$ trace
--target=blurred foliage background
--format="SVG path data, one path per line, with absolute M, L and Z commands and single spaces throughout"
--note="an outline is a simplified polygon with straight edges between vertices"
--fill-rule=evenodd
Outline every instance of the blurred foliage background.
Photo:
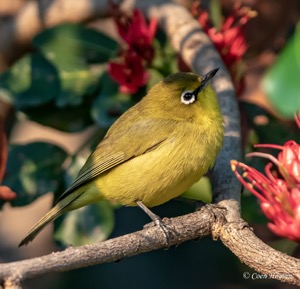
M 163 31 L 158 30 L 154 41 L 155 57 L 147 67 L 149 78 L 147 83 L 132 94 L 120 92 L 119 85 L 108 73 L 107 63 L 119 57 L 124 45 L 113 20 L 109 19 L 97 19 L 85 24 L 64 23 L 42 31 L 32 41 L 8 67 L 0 67 L 0 114 L 9 142 L 7 164 L 1 185 L 7 186 L 18 195 L 9 202 L 4 198 L 0 199 L 0 235 L 0 261 L 6 262 L 47 253 L 63 248 L 69 244 L 76 245 L 92 243 L 138 230 L 149 221 L 148 217 L 137 208 L 125 208 L 102 202 L 69 213 L 55 221 L 54 232 L 47 231 L 40 240 L 18 250 L 17 243 L 35 221 L 50 205 L 51 195 L 58 196 L 70 185 L 88 155 L 102 138 L 110 125 L 125 111 L 144 96 L 147 89 L 164 77 L 185 67 L 174 51 Z M 240 1 L 258 13 L 242 28 L 248 48 L 242 58 L 242 74 L 245 83 L 238 96 L 242 118 L 242 132 L 245 153 L 253 150 L 253 143 L 268 143 L 281 144 L 290 139 L 300 142 L 300 134 L 293 120 L 294 113 L 300 110 L 300 27 L 298 22 L 300 6 L 298 1 L 280 1 Z M 243 272 L 254 272 L 244 265 L 220 243 L 206 238 L 185 243 L 177 247 L 141 255 L 112 264 L 107 264 L 65 273 L 44 276 L 37 279 L 26 281 L 25 288 L 83 288 L 191 288 L 293 288 L 293 286 L 279 283 L 271 280 L 244 280 Z M 256 198 L 246 191 L 242 194 L 242 215 L 260 238 L 279 250 L 300 258 L 299 244 L 276 237 L 266 227 L 266 219 L 260 210 Z M 187 199 L 198 199 L 211 202 L 210 183 L 206 177 L 186 192 L 186 196 L 153 209 L 161 217 L 172 217 L 192 212 L 196 207 Z M 216 27 L 232 13 L 233 1 L 227 0 L 201 1 L 202 8 L 207 11 Z M 2 0 L 0 4 L 0 27 L 7 24 L 26 4 L 24 0 L 12 1 Z M 259 170 L 263 170 L 265 163 L 262 159 L 244 160 Z M 4 163 L 6 149 L 3 140 L 0 145 L 1 154 L 0 165 Z M 184 1 L 188 9 L 192 9 L 192 1 Z M 55 244 L 50 235 L 55 237 Z

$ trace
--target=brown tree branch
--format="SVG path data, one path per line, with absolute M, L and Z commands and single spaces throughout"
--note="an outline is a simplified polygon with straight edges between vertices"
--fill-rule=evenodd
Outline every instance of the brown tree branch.
M 253 231 L 248 228 L 241 230 L 241 226 L 238 226 L 237 223 L 226 223 L 221 227 L 219 235 L 222 242 L 227 247 L 244 263 L 258 272 L 266 276 L 267 279 L 275 279 L 292 284 L 300 285 L 300 260 L 289 256 L 278 251 L 270 247 L 264 243 L 254 235 Z
M 189 240 L 197 239 L 210 234 L 213 232 L 215 237 L 219 235 L 224 244 L 228 247 L 236 254 L 242 257 L 242 261 L 255 268 L 260 272 L 271 275 L 274 274 L 274 279 L 278 279 L 293 284 L 300 284 L 299 260 L 279 252 L 267 246 L 254 236 L 252 232 L 247 226 L 241 228 L 240 223 L 227 223 L 221 209 L 203 207 L 200 211 L 170 219 L 164 219 L 164 222 L 171 232 L 170 241 L 170 245 L 176 245 Z M 0 265 L 0 280 L 4 280 L 10 284 L 17 284 L 22 280 L 39 276 L 45 273 L 66 271 L 74 269 L 109 262 L 113 262 L 131 256 L 166 247 L 164 234 L 158 226 L 152 226 L 139 231 L 95 244 L 78 247 L 71 247 L 63 251 L 54 253 L 40 257 Z M 262 263 L 264 266 L 267 262 L 267 268 L 262 271 Z M 270 255 L 266 259 L 266 252 Z
M 173 4 L 165 4 L 166 1 L 140 1 L 136 2 L 148 15 L 157 17 L 161 25 L 166 31 L 175 49 L 180 52 L 186 62 L 199 74 L 215 67 L 220 67 L 220 73 L 216 76 L 215 87 L 218 93 L 220 103 L 225 120 L 226 132 L 224 147 L 219 156 L 214 170 L 212 174 L 212 179 L 214 183 L 214 199 L 228 210 L 221 210 L 216 207 L 204 208 L 200 211 L 180 217 L 165 220 L 166 225 L 173 231 L 170 240 L 171 245 L 177 244 L 211 234 L 214 238 L 218 238 L 242 261 L 259 272 L 267 275 L 272 278 L 294 284 L 300 285 L 300 260 L 288 256 L 271 248 L 258 239 L 239 217 L 239 204 L 240 186 L 230 170 L 229 165 L 229 159 L 240 159 L 241 149 L 239 127 L 239 116 L 233 88 L 228 74 L 218 55 L 207 37 L 198 24 L 186 10 L 181 6 Z M 74 248 L 37 258 L 0 265 L 0 278 L 4 281 L 6 286 L 20 286 L 20 280 L 31 278 L 50 272 L 64 271 L 91 265 L 114 261 L 130 256 L 165 247 L 165 239 L 160 229 L 154 226 L 137 232 L 96 244 Z

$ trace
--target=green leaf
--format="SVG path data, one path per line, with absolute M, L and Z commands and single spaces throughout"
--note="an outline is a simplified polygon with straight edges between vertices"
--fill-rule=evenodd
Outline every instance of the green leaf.
M 279 113 L 288 118 L 293 118 L 294 113 L 300 111 L 300 84 L 299 80 L 300 70 L 300 60 L 299 56 L 300 46 L 300 24 L 298 24 L 294 34 L 278 57 L 276 61 L 267 72 L 262 82 L 262 88 L 266 93 L 271 103 Z
M 108 127 L 119 117 L 135 103 L 131 99 L 130 95 L 119 93 L 119 87 L 110 77 L 107 73 L 103 73 L 101 80 L 101 89 L 93 104 L 91 111 L 91 115 L 96 123 L 103 127 Z
M 199 181 L 192 185 L 192 187 L 188 189 L 188 191 L 182 194 L 180 197 L 182 197 L 195 200 L 200 200 L 207 203 L 211 203 L 212 199 L 212 190 L 210 181 L 208 177 L 202 177 Z
M 100 242 L 108 238 L 112 231 L 114 226 L 114 211 L 111 205 L 106 201 L 100 201 L 100 202 L 89 205 L 74 211 L 69 212 L 65 215 L 63 219 L 61 218 L 54 222 L 56 226 L 55 233 L 55 239 L 61 244 L 65 246 L 72 245 L 76 246 L 98 242 Z
M 116 41 L 104 34 L 78 24 L 72 24 L 62 24 L 49 29 L 45 30 L 33 39 L 33 44 L 40 50 L 44 52 L 47 58 L 58 65 L 60 65 L 69 70 L 89 63 L 105 63 L 111 58 L 117 55 L 119 49 L 119 45 Z
M 62 149 L 52 144 L 39 142 L 23 145 L 10 145 L 9 150 L 9 154 L 5 177 L 2 184 L 8 186 L 18 194 L 17 198 L 10 203 L 14 206 L 21 206 L 29 204 L 42 195 L 51 192 L 55 192 L 61 189 L 64 183 L 64 177 L 62 165 L 68 154 Z
M 0 92 L 8 96 L 15 106 L 19 109 L 43 104 L 53 99 L 59 90 L 59 84 L 58 75 L 55 67 L 40 53 L 34 53 L 24 57 L 19 60 L 8 70 L 0 76 Z
M 85 68 L 77 67 L 79 68 L 71 71 L 67 71 L 64 69 L 59 70 L 59 74 L 61 85 L 60 90 L 56 97 L 56 106 L 61 108 L 69 106 L 77 106 L 81 105 L 84 101 L 85 96 L 93 94 L 98 88 L 99 84 L 99 77 L 100 73 L 95 74 L 90 68 Z
M 34 107 L 23 110 L 23 111 L 27 116 L 30 120 L 35 121 L 43 125 L 51 127 L 62 131 L 69 132 L 77 132 L 81 131 L 86 128 L 93 123 L 93 122 L 90 116 L 90 105 L 88 101 L 85 101 L 81 106 L 69 107 L 58 108 L 52 103 L 38 107 Z
M 106 62 L 117 54 L 119 48 L 118 43 L 104 34 L 77 24 L 63 24 L 44 31 L 33 40 L 34 44 L 56 68 L 58 72 L 60 81 L 60 90 L 56 97 L 56 105 L 60 107 L 69 106 L 74 106 L 82 104 L 84 96 L 95 92 L 99 85 L 98 79 L 104 69 L 104 65 L 91 68 L 90 63 L 101 63 Z

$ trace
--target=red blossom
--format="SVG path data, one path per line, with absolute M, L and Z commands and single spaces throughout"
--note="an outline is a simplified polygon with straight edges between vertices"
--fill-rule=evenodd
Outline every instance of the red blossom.
M 151 19 L 148 26 L 143 14 L 139 10 L 135 9 L 132 16 L 129 16 L 119 10 L 117 14 L 114 13 L 114 18 L 119 34 L 122 38 L 128 45 L 130 49 L 136 51 L 136 53 L 149 62 L 151 62 L 154 56 L 154 48 L 152 47 L 152 43 L 156 32 L 157 26 L 157 19 Z
M 119 83 L 121 92 L 126 93 L 135 93 L 138 89 L 146 84 L 148 79 L 148 74 L 146 71 L 146 67 L 150 65 L 154 57 L 154 49 L 152 44 L 157 28 L 157 19 L 151 19 L 148 25 L 144 16 L 139 10 L 135 9 L 131 15 L 124 13 L 126 12 L 121 11 L 119 5 L 112 3 L 112 15 L 117 27 L 118 33 L 127 45 L 120 54 L 118 61 L 110 61 L 108 72 L 113 79 Z
M 278 155 L 278 168 L 279 170 L 286 180 L 291 186 L 295 186 L 300 183 L 300 145 L 291 140 L 286 142 L 283 146 L 271 144 L 263 144 L 255 145 L 255 147 L 260 147 L 278 149 L 282 151 Z M 258 156 L 263 154 L 260 153 L 251 153 L 250 155 L 256 155 Z
M 0 183 L 1 183 L 4 176 L 5 170 L 6 169 L 7 157 L 8 152 L 7 149 L 7 142 L 4 125 L 4 122 L 2 118 L 0 118 Z M 0 185 L 0 199 L 4 200 L 5 201 L 9 201 L 13 200 L 16 196 L 16 193 L 12 191 L 9 187 Z
M 10 188 L 6 186 L 1 186 L 0 184 L 0 199 L 6 201 L 11 201 L 16 198 L 17 194 L 10 189 Z
M 229 70 L 235 86 L 238 95 L 242 92 L 244 85 L 244 77 L 242 71 L 242 58 L 248 48 L 243 29 L 244 25 L 257 14 L 248 7 L 241 7 L 239 1 L 235 6 L 230 16 L 224 19 L 220 31 L 213 27 L 209 19 L 208 12 L 202 10 L 198 7 L 193 7 L 193 14 L 197 16 L 199 22 L 212 41 L 219 52 L 225 64 Z
M 0 184 L 4 176 L 7 160 L 7 153 L 8 155 L 7 148 L 7 141 L 5 131 L 4 122 L 2 118 L 0 116 Z
M 143 65 L 142 59 L 133 51 L 128 51 L 122 60 L 122 62 L 110 62 L 108 67 L 108 71 L 110 75 L 115 81 L 119 83 L 120 87 L 120 91 L 123 93 L 135 93 L 138 89 L 146 84 L 148 80 L 148 74 Z
M 243 163 L 232 160 L 231 165 L 233 171 L 242 184 L 261 201 L 261 209 L 270 221 L 268 227 L 277 235 L 288 238 L 296 242 L 300 242 L 300 145 L 293 141 L 288 141 L 283 146 L 273 145 L 257 145 L 257 147 L 264 147 L 280 149 L 281 151 L 276 158 L 269 154 L 256 152 L 248 154 L 247 156 L 257 156 L 269 159 L 272 163 L 267 164 L 265 168 L 265 175 Z M 278 173 L 270 171 L 274 163 L 278 167 Z M 243 170 L 242 176 L 237 170 L 237 167 Z

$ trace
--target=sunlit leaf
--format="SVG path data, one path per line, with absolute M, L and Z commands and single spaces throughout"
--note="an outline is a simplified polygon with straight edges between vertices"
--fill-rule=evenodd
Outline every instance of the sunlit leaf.
M 64 177 L 62 164 L 67 156 L 66 152 L 57 146 L 46 143 L 38 142 L 36 143 L 32 143 L 25 145 L 11 145 L 9 148 L 9 154 L 6 172 L 3 182 L 3 185 L 10 187 L 13 191 L 17 193 L 17 198 L 11 202 L 12 205 L 17 206 L 22 206 L 30 203 L 43 194 L 60 190 L 63 185 Z
M 204 202 L 209 203 L 212 201 L 212 190 L 211 186 L 210 181 L 207 177 L 203 177 L 190 188 L 184 193 L 180 196 L 182 197 L 195 200 L 200 200 Z
M 19 109 L 43 104 L 53 99 L 59 91 L 59 86 L 58 73 L 55 67 L 40 53 L 34 53 L 24 57 L 19 60 L 8 70 L 1 75 L 0 76 L 0 92 L 3 91 L 10 99 L 14 105 Z
M 78 106 L 82 104 L 86 95 L 89 95 L 95 92 L 99 85 L 99 78 L 98 80 L 100 74 L 94 74 L 90 68 L 80 68 L 71 71 L 61 70 L 59 71 L 59 75 L 61 83 L 60 90 L 56 97 L 56 105 L 62 108 L 68 106 Z
M 81 104 L 85 95 L 93 93 L 98 87 L 98 79 L 103 69 L 91 69 L 90 63 L 101 63 L 106 62 L 111 58 L 115 56 L 119 48 L 119 46 L 117 42 L 104 34 L 77 24 L 62 24 L 44 31 L 33 40 L 33 43 L 57 69 L 60 81 L 60 90 L 56 97 L 56 102 L 57 106 L 62 107 L 70 105 L 72 106 Z
M 114 211 L 112 207 L 108 202 L 104 201 L 100 201 L 100 202 L 86 206 L 82 208 L 69 212 L 61 218 L 56 221 L 55 238 L 61 244 L 64 246 L 72 245 L 76 246 L 98 242 L 102 241 L 108 238 L 112 231 L 114 226 Z
M 49 29 L 45 30 L 33 39 L 33 44 L 39 49 L 45 53 L 46 57 L 52 60 L 52 62 L 62 66 L 67 69 L 71 69 L 89 63 L 93 63 L 106 62 L 117 54 L 120 45 L 113 39 L 102 33 L 92 29 L 82 26 L 84 25 L 67 23 L 68 24 L 62 24 Z
M 300 111 L 300 84 L 299 80 L 300 70 L 300 58 L 299 54 L 300 48 L 300 24 L 298 24 L 295 33 L 278 57 L 276 61 L 267 72 L 263 80 L 262 85 L 263 90 L 265 91 L 271 103 L 277 111 L 287 118 L 293 118 L 294 113 Z

